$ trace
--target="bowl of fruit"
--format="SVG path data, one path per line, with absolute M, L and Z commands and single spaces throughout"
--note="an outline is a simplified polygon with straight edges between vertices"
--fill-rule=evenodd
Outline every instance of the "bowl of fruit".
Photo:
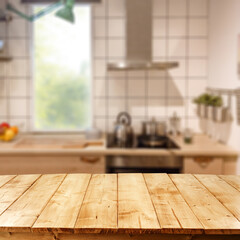
M 0 140 L 7 142 L 8 142 L 14 139 L 17 134 L 18 134 L 19 130 L 17 126 L 11 126 L 6 122 L 2 122 L 0 125 Z

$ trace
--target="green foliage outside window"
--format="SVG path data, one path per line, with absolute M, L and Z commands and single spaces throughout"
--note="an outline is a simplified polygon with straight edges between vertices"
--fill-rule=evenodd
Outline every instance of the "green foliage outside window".
M 90 91 L 91 87 L 90 80 L 90 11 L 89 7 L 75 7 L 76 24 L 72 25 L 51 15 L 43 17 L 34 23 L 34 78 L 35 100 L 35 118 L 34 122 L 36 130 L 51 130 L 55 131 L 68 130 L 81 130 L 90 126 L 90 117 L 91 113 L 90 104 Z

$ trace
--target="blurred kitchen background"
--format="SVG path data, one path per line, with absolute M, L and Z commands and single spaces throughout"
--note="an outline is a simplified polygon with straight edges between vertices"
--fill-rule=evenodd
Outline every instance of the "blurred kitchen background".
M 165 61 L 177 62 L 180 66 L 164 71 L 158 70 L 107 71 L 107 63 L 123 61 L 126 57 L 126 21 L 125 0 L 102 0 L 101 3 L 92 4 L 92 9 L 86 4 L 84 10 L 75 9 L 80 14 L 74 14 L 81 19 L 85 19 L 86 23 L 79 35 L 73 34 L 74 30 L 66 30 L 66 35 L 62 37 L 62 41 L 58 42 L 60 27 L 67 29 L 68 23 L 59 23 L 60 20 L 51 15 L 42 18 L 31 23 L 11 12 L 12 21 L 0 21 L 0 39 L 4 40 L 6 53 L 11 57 L 11 61 L 0 61 L 0 122 L 9 122 L 20 127 L 21 132 L 70 130 L 71 131 L 80 131 L 93 126 L 104 132 L 113 132 L 116 117 L 119 112 L 126 111 L 131 115 L 135 132 L 141 133 L 141 123 L 154 117 L 158 120 L 168 121 L 175 113 L 181 120 L 181 130 L 188 128 L 197 133 L 202 132 L 210 135 L 215 139 L 239 149 L 240 135 L 240 129 L 237 119 L 236 96 L 223 93 L 217 89 L 225 89 L 236 90 L 240 85 L 238 70 L 238 63 L 240 24 L 240 1 L 236 0 L 153 0 L 152 23 L 152 55 L 153 61 Z M 205 92 L 208 87 L 213 93 L 222 96 L 225 105 L 231 108 L 232 120 L 221 123 L 199 118 L 193 99 Z M 72 72 L 72 80 L 80 74 L 91 82 L 82 81 L 81 85 L 73 85 L 59 97 L 63 100 L 60 106 L 54 105 L 54 101 L 46 100 L 44 92 L 53 98 L 54 89 L 59 92 L 64 88 L 53 82 L 48 82 L 49 88 L 42 85 L 36 80 L 42 77 L 40 70 L 47 74 L 52 65 L 56 64 L 58 58 L 59 61 L 54 77 L 67 76 L 67 71 Z M 19 10 L 28 15 L 42 6 L 35 6 L 24 4 L 19 0 L 0 0 L 0 9 L 5 9 L 7 3 L 11 4 Z M 82 125 L 66 125 L 54 122 L 58 115 L 51 111 L 57 108 L 64 109 L 63 115 L 70 117 L 66 120 L 62 115 L 63 122 L 70 121 L 82 121 Z M 80 93 L 82 103 L 74 107 L 64 99 L 71 95 L 71 102 L 80 100 L 77 91 L 82 87 L 86 91 Z M 83 56 L 81 72 L 75 71 L 74 60 L 78 59 L 76 54 Z M 38 54 L 59 52 L 61 48 L 65 50 L 55 58 L 46 59 Z M 63 74 L 59 70 L 65 68 L 60 58 L 64 56 L 67 60 L 66 70 Z M 80 119 L 71 113 L 76 110 L 77 114 L 85 115 L 84 119 Z M 72 27 L 81 29 L 81 22 Z M 42 111 L 49 113 L 45 120 Z M 74 47 L 78 42 L 80 47 L 74 51 Z M 45 29 L 45 35 L 38 29 Z M 51 33 L 53 42 L 49 44 Z M 69 43 L 67 35 L 72 39 Z

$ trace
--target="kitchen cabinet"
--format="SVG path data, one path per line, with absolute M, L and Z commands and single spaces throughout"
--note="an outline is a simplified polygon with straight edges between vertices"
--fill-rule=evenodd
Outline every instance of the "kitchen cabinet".
M 224 173 L 223 168 L 223 158 L 208 157 L 203 156 L 205 157 L 192 157 L 184 158 L 183 173 L 198 174 L 222 174 Z
M 71 173 L 105 173 L 105 158 L 102 156 L 58 156 L 60 155 L 52 156 L 33 156 L 28 156 L 1 156 L 0 161 L 0 174 L 41 174 L 64 173 L 62 172 Z

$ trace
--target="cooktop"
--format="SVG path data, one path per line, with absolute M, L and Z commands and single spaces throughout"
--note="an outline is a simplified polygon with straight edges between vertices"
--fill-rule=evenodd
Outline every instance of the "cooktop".
M 172 140 L 167 136 L 159 136 L 152 138 L 154 137 L 147 137 L 143 135 L 136 135 L 131 143 L 125 144 L 124 145 L 120 143 L 117 142 L 114 136 L 114 134 L 108 134 L 107 137 L 107 148 L 130 148 L 135 149 L 133 148 L 146 149 L 179 149 L 180 147 Z

